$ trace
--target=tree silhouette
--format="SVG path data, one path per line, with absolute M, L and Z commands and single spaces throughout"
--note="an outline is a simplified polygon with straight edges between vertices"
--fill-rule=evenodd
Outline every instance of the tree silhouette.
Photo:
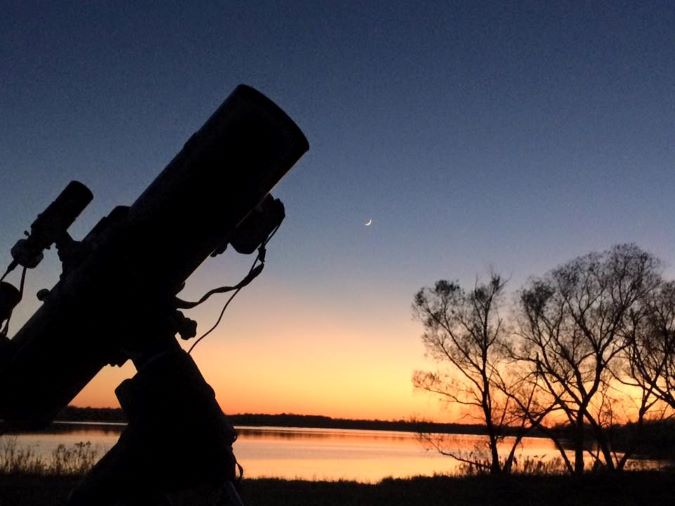
M 627 334 L 628 368 L 630 380 L 625 383 L 638 387 L 644 392 L 643 396 L 654 397 L 671 407 L 675 408 L 675 282 L 670 281 L 662 283 L 646 302 L 642 310 L 634 312 L 632 326 Z
M 519 332 L 522 339 L 518 358 L 528 366 L 528 372 L 538 380 L 539 400 L 563 414 L 573 434 L 574 461 L 573 471 L 580 474 L 584 469 L 584 454 L 589 442 L 594 442 L 597 452 L 591 454 L 596 464 L 612 469 L 623 467 L 626 457 L 613 452 L 609 428 L 616 423 L 614 409 L 616 398 L 614 379 L 623 375 L 621 369 L 629 344 L 625 338 L 635 323 L 634 317 L 660 284 L 659 263 L 656 258 L 633 245 L 618 245 L 606 252 L 589 254 L 562 265 L 541 278 L 531 280 L 520 295 L 520 321 Z M 560 445 L 562 459 L 570 466 L 569 460 Z
M 509 358 L 504 321 L 499 313 L 504 291 L 505 283 L 499 275 L 493 273 L 486 283 L 477 281 L 473 289 L 467 292 L 454 282 L 439 279 L 432 288 L 423 288 L 415 295 L 413 303 L 413 314 L 424 326 L 422 340 L 430 357 L 443 366 L 444 370 L 437 372 L 415 371 L 412 384 L 417 388 L 439 395 L 448 402 L 465 407 L 471 417 L 480 412 L 479 420 L 485 424 L 487 435 L 487 458 L 478 450 L 468 454 L 448 449 L 443 443 L 443 439 L 426 434 L 423 438 L 443 454 L 492 473 L 508 472 L 512 469 L 516 450 L 524 434 L 533 424 L 526 418 L 516 416 L 507 393 L 512 388 L 502 370 Z M 500 457 L 499 443 L 503 441 L 507 428 L 520 427 L 504 459 Z

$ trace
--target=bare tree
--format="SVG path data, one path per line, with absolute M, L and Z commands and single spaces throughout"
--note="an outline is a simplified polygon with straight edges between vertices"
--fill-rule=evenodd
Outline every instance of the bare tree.
M 516 449 L 525 432 L 532 425 L 525 419 L 515 417 L 508 395 L 503 394 L 510 388 L 502 370 L 508 358 L 504 322 L 499 312 L 505 284 L 499 275 L 492 274 L 488 282 L 484 283 L 477 282 L 472 290 L 467 292 L 454 282 L 440 280 L 431 288 L 423 288 L 414 296 L 413 309 L 414 316 L 425 326 L 422 340 L 430 357 L 447 368 L 442 372 L 416 371 L 413 377 L 414 387 L 439 395 L 450 403 L 465 407 L 470 414 L 478 417 L 485 426 L 487 434 L 487 459 L 475 454 L 468 454 L 446 449 L 440 440 L 427 436 L 426 440 L 442 453 L 481 469 L 494 473 L 507 472 L 512 469 Z M 517 434 L 505 458 L 500 458 L 499 445 L 508 431 Z
M 628 365 L 629 379 L 625 383 L 641 388 L 644 397 L 655 398 L 669 406 L 675 409 L 675 282 L 669 281 L 662 283 L 644 305 L 642 311 L 636 311 L 633 315 L 633 324 L 626 334 L 628 345 Z
M 634 245 L 620 245 L 602 253 L 591 253 L 561 266 L 542 278 L 531 280 L 521 294 L 520 301 L 521 316 L 520 333 L 522 340 L 519 357 L 524 363 L 529 364 L 529 372 L 537 378 L 540 389 L 539 402 L 562 414 L 573 434 L 574 460 L 573 471 L 580 474 L 584 469 L 584 453 L 589 443 L 593 443 L 597 453 L 591 452 L 596 464 L 612 469 L 625 465 L 613 450 L 607 429 L 614 421 L 612 390 L 613 379 L 621 375 L 620 368 L 628 346 L 624 335 L 634 312 L 655 289 L 660 281 L 658 260 Z M 564 460 L 568 460 L 563 449 L 558 445 Z

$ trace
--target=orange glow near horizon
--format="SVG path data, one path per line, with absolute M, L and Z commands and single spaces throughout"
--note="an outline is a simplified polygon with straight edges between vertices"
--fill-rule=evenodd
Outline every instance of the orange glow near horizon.
M 221 406 L 226 413 L 295 413 L 347 418 L 392 420 L 418 418 L 440 421 L 454 421 L 458 416 L 440 404 L 437 398 L 413 389 L 411 379 L 414 369 L 434 367 L 424 357 L 424 350 L 419 338 L 420 329 L 406 314 L 397 319 L 385 317 L 389 307 L 383 300 L 382 306 L 371 309 L 366 319 L 351 318 L 338 308 L 329 314 L 296 294 L 289 294 L 278 288 L 271 293 L 268 285 L 265 298 L 275 300 L 274 304 L 267 303 L 263 316 L 255 317 L 257 308 L 255 294 L 237 301 L 219 329 L 196 348 L 193 355 L 204 376 L 214 389 Z M 106 367 L 74 400 L 73 404 L 79 406 L 104 407 L 118 406 L 113 390 L 123 379 L 133 376 L 135 368 L 128 362 L 123 368 Z M 209 323 L 213 308 L 198 316 L 203 328 Z
M 247 413 L 324 415 L 339 418 L 397 420 L 414 418 L 442 422 L 481 423 L 479 418 L 468 416 L 463 408 L 440 403 L 438 396 L 414 390 L 411 379 L 414 370 L 434 370 L 437 365 L 424 357 L 424 349 L 420 340 L 421 326 L 410 318 L 400 303 L 372 296 L 367 310 L 355 315 L 353 308 L 337 305 L 322 310 L 324 302 L 268 284 L 264 289 L 253 290 L 233 304 L 220 328 L 196 348 L 193 356 L 206 379 L 214 389 L 223 411 L 229 414 Z M 123 367 L 107 367 L 73 400 L 75 406 L 108 407 L 119 406 L 114 394 L 115 386 L 136 372 L 130 362 Z M 623 422 L 634 417 L 637 401 L 626 398 L 615 406 L 615 413 Z M 203 328 L 208 328 L 218 303 L 195 315 Z M 565 421 L 563 415 L 552 415 L 549 419 L 552 423 Z

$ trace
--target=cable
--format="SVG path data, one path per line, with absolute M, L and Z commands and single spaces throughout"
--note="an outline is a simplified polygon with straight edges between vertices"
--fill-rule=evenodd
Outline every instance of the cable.
M 253 265 L 246 276 L 241 281 L 235 285 L 229 286 L 222 286 L 209 291 L 196 301 L 186 301 L 177 297 L 175 298 L 174 303 L 175 307 L 179 309 L 191 309 L 201 304 L 210 298 L 213 294 L 225 293 L 243 288 L 252 282 L 262 271 L 265 264 L 266 246 L 279 228 L 278 224 L 258 248 L 258 255 Z M 258 260 L 261 262 L 260 265 L 255 265 Z
M 187 303 L 188 304 L 194 304 L 191 308 L 201 303 L 214 294 L 234 290 L 234 292 L 226 301 L 220 313 L 218 318 L 212 327 L 198 338 L 187 351 L 189 355 L 198 344 L 218 327 L 229 305 L 242 289 L 260 274 L 265 264 L 266 252 L 266 246 L 275 234 L 279 228 L 278 224 L 268 236 L 258 249 L 258 254 L 251 267 L 246 277 L 239 283 L 233 287 L 223 287 L 212 290 L 208 292 L 201 299 L 195 303 Z M 179 302 L 186 303 L 184 300 Z
M 196 340 L 188 350 L 188 354 L 191 354 L 194 348 L 206 337 L 217 328 L 221 321 L 227 308 L 232 301 L 241 290 L 241 288 L 239 288 L 230 296 L 223 307 L 217 320 L 213 326 Z
M 21 300 L 23 296 L 25 281 L 26 277 L 27 269 L 25 266 L 22 271 L 20 282 L 19 295 Z
M 243 286 L 235 289 L 234 293 L 228 298 L 222 309 L 218 318 L 212 327 L 198 338 L 197 339 L 188 350 L 189 355 L 197 345 L 206 337 L 217 328 L 221 321 L 227 308 L 236 296 L 241 290 Z M 261 256 L 259 253 L 250 268 L 249 273 L 253 272 Z M 259 248 L 264 251 L 264 245 Z M 265 264 L 263 263 L 261 266 Z
M 16 261 L 12 261 L 9 265 L 4 273 L 0 278 L 0 282 L 2 282 L 10 272 L 12 272 L 16 267 L 18 265 Z
M 226 293 L 234 290 L 238 290 L 246 286 L 261 273 L 264 267 L 264 263 L 261 264 L 252 268 L 246 276 L 238 283 L 232 286 L 223 286 L 209 291 L 196 302 L 186 301 L 176 297 L 175 302 L 175 306 L 179 309 L 191 309 L 204 302 L 213 295 L 219 293 Z

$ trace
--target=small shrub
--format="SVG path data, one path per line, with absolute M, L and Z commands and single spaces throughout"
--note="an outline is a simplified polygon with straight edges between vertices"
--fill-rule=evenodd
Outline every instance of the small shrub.
M 90 469 L 96 461 L 98 451 L 93 447 L 90 441 L 76 443 L 71 447 L 67 447 L 61 443 L 52 453 L 51 458 L 47 470 L 51 474 L 59 475 L 70 474 L 82 474 Z
M 21 472 L 28 473 L 40 473 L 44 472 L 45 466 L 44 462 L 35 452 L 33 448 L 29 447 L 22 447 L 18 445 L 16 437 L 2 437 L 0 444 L 0 469 L 3 473 L 12 474 Z
M 71 446 L 60 444 L 49 457 L 40 456 L 36 453 L 34 448 L 19 445 L 16 437 L 1 437 L 0 442 L 0 473 L 7 474 L 37 474 L 62 476 L 67 475 L 76 475 L 85 473 L 96 463 L 98 451 L 92 446 L 91 442 L 78 442 Z
M 538 457 L 526 457 L 514 467 L 514 471 L 519 474 L 534 475 L 542 475 L 561 474 L 565 472 L 565 468 L 561 459 L 557 457 L 552 459 L 545 460 Z

